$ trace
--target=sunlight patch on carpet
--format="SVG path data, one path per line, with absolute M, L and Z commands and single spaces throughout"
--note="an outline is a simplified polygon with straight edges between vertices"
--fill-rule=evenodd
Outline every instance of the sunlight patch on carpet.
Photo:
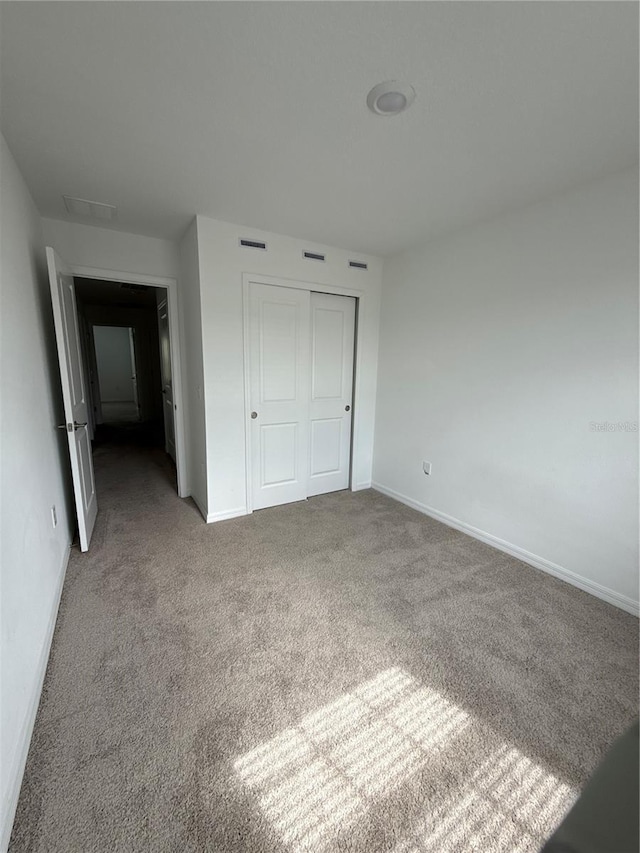
M 543 843 L 555 829 L 576 798 L 576 791 L 534 763 L 515 748 L 504 745 L 491 753 L 478 769 L 470 777 L 469 781 L 443 804 L 433 810 L 411 834 L 410 838 L 403 841 L 394 848 L 393 853 L 471 853 L 478 851 L 485 853 L 537 853 Z
M 233 768 L 256 797 L 263 812 L 286 845 L 301 853 L 330 851 L 338 835 L 348 835 L 375 804 L 440 756 L 440 766 L 446 765 L 446 747 L 476 723 L 468 713 L 399 668 L 391 668 L 308 716 L 295 725 L 237 759 Z M 393 853 L 463 853 L 476 850 L 516 853 L 539 849 L 540 841 L 552 831 L 574 798 L 573 791 L 511 746 L 501 745 L 471 772 L 467 784 L 431 809 L 425 802 L 424 818 L 396 846 Z

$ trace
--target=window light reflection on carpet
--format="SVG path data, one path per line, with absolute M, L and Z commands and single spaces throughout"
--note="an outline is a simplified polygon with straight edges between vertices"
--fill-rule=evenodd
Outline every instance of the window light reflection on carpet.
M 319 853 L 333 849 L 338 835 L 347 835 L 378 801 L 419 772 L 423 772 L 457 738 L 478 724 L 467 712 L 399 668 L 391 668 L 307 716 L 294 727 L 284 731 L 237 759 L 234 766 L 241 779 L 256 797 L 262 811 L 286 845 L 301 853 Z M 392 853 L 464 853 L 481 850 L 485 853 L 525 853 L 539 850 L 541 840 L 552 831 L 575 797 L 572 790 L 510 745 L 500 743 L 471 774 L 465 784 L 432 807 L 425 801 L 424 816 L 395 847 Z

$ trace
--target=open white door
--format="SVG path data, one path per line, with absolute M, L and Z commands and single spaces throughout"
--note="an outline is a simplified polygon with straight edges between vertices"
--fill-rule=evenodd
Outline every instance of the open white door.
M 310 419 L 310 454 L 308 496 L 346 489 L 349 487 L 355 326 L 355 299 L 351 297 L 312 292 L 311 297 L 311 396 Z
M 309 360 L 310 295 L 308 291 L 262 284 L 252 283 L 249 296 L 250 342 L 250 421 L 252 465 L 252 509 L 257 509 L 306 499 L 308 475 Z
M 90 440 L 88 430 L 88 405 L 81 354 L 81 345 L 76 306 L 73 276 L 70 270 L 51 248 L 47 247 L 46 252 L 51 292 L 63 397 L 65 423 L 62 427 L 67 431 L 81 551 L 87 552 L 97 514 L 97 502 Z

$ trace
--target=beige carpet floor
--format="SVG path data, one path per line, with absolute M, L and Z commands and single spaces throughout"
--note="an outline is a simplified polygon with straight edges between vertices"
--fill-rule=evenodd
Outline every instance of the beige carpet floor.
M 396 853 L 525 853 L 539 848 L 607 748 L 637 714 L 637 619 L 372 491 L 337 493 L 206 527 L 191 501 L 180 501 L 173 491 L 171 469 L 161 452 L 122 446 L 101 448 L 96 457 L 100 510 L 90 553 L 72 555 L 12 838 L 11 852 L 71 853 L 159 851 L 392 851 Z

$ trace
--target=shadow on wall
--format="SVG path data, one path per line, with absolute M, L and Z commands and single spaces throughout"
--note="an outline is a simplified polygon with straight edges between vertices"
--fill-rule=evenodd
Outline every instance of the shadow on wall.
M 365 816 L 381 822 L 395 839 L 389 847 L 395 853 L 535 853 L 553 831 L 575 799 L 576 792 L 439 693 L 426 687 L 398 667 L 386 671 L 303 719 L 296 725 L 239 758 L 233 767 L 256 798 L 267 819 L 284 842 L 294 850 L 318 853 L 335 849 L 338 838 L 357 832 Z M 422 790 L 445 789 L 447 794 L 418 804 L 418 810 L 407 820 L 406 802 L 398 803 L 399 815 L 389 798 L 393 791 L 418 774 L 433 781 Z M 458 785 L 453 775 L 448 783 L 443 779 L 462 758 L 466 766 Z M 401 824 L 411 823 L 409 832 Z

